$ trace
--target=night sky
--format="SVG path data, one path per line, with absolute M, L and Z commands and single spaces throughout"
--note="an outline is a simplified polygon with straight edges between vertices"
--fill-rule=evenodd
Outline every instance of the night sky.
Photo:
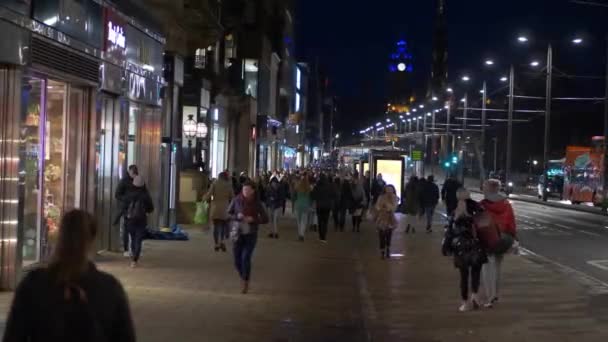
M 339 97 L 341 117 L 349 119 L 337 121 L 338 130 L 350 134 L 375 120 L 383 114 L 388 56 L 397 40 L 406 38 L 414 56 L 414 88 L 424 94 L 430 74 L 433 20 L 436 6 L 434 0 L 299 0 L 297 11 L 297 45 L 300 58 L 310 60 L 318 59 L 327 71 L 334 92 Z M 511 62 L 521 66 L 522 73 L 532 71 L 524 65 L 534 58 L 544 61 L 547 41 L 555 43 L 555 68 L 566 74 L 603 76 L 605 70 L 606 26 L 608 19 L 608 8 L 583 6 L 564 0 L 447 0 L 450 83 L 462 92 L 464 88 L 456 82 L 464 72 L 476 80 L 468 87 L 481 88 L 481 78 L 496 79 Z M 556 80 L 556 96 L 604 96 L 604 82 L 598 79 L 578 82 Z M 519 77 L 518 87 L 529 87 L 528 93 L 536 91 L 542 96 L 543 88 L 532 75 Z M 533 40 L 529 47 L 516 46 L 516 37 L 525 31 Z M 487 56 L 496 60 L 495 71 L 484 71 L 483 62 Z M 569 42 L 576 35 L 584 35 L 584 46 L 573 48 Z M 577 107 L 581 112 L 597 112 L 598 103 Z M 580 126 L 597 126 L 598 120 L 590 120 L 589 124 L 581 122 Z M 582 135 L 594 133 L 583 128 Z M 554 104 L 559 112 L 561 104 Z M 572 109 L 566 105 L 567 111 Z

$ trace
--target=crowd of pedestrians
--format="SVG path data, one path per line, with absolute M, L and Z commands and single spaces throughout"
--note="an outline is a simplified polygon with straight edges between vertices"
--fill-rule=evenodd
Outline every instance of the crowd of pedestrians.
M 381 259 L 390 259 L 393 233 L 399 224 L 395 214 L 400 211 L 405 217 L 405 233 L 415 233 L 417 226 L 424 226 L 428 233 L 432 233 L 433 217 L 440 199 L 444 202 L 448 217 L 442 247 L 442 254 L 453 257 L 454 266 L 459 270 L 461 303 L 459 311 L 492 307 L 498 303 L 503 257 L 518 244 L 513 210 L 507 198 L 500 194 L 500 181 L 491 179 L 483 185 L 483 201 L 474 201 L 467 190 L 454 178 L 446 179 L 440 191 L 432 175 L 425 178 L 411 177 L 403 189 L 398 189 L 384 180 L 381 174 L 372 179 L 369 174 L 310 170 L 299 170 L 295 172 L 277 172 L 261 175 L 252 180 L 243 172 L 238 178 L 223 171 L 205 190 L 201 200 L 210 202 L 209 215 L 213 224 L 214 250 L 226 252 L 227 239 L 232 240 L 234 266 L 242 282 L 242 293 L 249 292 L 252 270 L 252 261 L 261 225 L 270 224 L 269 238 L 279 239 L 279 218 L 285 214 L 287 202 L 291 201 L 297 227 L 297 239 L 303 242 L 308 230 L 318 231 L 319 242 L 327 243 L 329 223 L 333 216 L 334 232 L 344 232 L 348 213 L 352 218 L 352 232 L 359 233 L 364 216 L 373 222 L 377 230 Z M 98 271 L 89 258 L 97 232 L 94 216 L 81 210 L 72 210 L 64 215 L 61 223 L 58 242 L 51 261 L 47 266 L 28 273 L 17 289 L 7 322 L 4 341 L 39 341 L 44 340 L 79 341 L 92 340 L 135 341 L 135 336 L 128 303 L 122 285 L 109 274 Z M 146 185 L 136 166 L 131 165 L 116 192 L 120 210 L 115 222 L 121 224 L 125 254 L 131 259 L 131 267 L 136 267 L 141 256 L 142 243 L 147 227 L 147 215 L 154 210 Z M 483 298 L 479 293 L 482 283 L 485 291 Z M 36 324 L 37 329 L 27 329 Z

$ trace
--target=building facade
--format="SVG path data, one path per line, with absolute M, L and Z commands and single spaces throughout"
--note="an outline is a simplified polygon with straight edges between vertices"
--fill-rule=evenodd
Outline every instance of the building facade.
M 46 260 L 56 241 L 60 216 L 70 209 L 81 208 L 96 213 L 100 229 L 96 249 L 115 249 L 120 235 L 118 227 L 111 223 L 119 211 L 113 193 L 129 164 L 137 164 L 150 184 L 160 183 L 160 146 L 162 70 L 162 57 L 165 40 L 151 20 L 141 16 L 136 6 L 116 6 L 110 2 L 65 0 L 52 2 L 40 0 L 26 1 L 4 1 L 0 7 L 0 123 L 0 230 L 2 235 L 0 287 L 9 289 L 15 286 L 24 266 Z M 161 203 L 160 188 L 151 191 L 155 206 Z M 156 225 L 159 216 L 153 215 L 150 222 Z

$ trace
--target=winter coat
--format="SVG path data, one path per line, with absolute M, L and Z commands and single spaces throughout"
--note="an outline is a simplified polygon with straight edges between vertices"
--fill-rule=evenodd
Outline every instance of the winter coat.
M 473 266 L 479 266 L 487 262 L 487 253 L 485 248 L 479 237 L 479 231 L 475 223 L 475 216 L 480 214 L 483 210 L 478 203 L 470 199 L 466 200 L 467 215 L 463 215 L 459 217 L 455 218 L 454 222 L 449 226 L 445 233 L 444 244 L 444 250 L 449 249 L 454 257 L 454 266 L 457 268 L 464 268 Z
M 317 184 L 314 188 L 311 194 L 312 200 L 316 203 L 316 207 L 320 209 L 332 209 L 336 200 L 336 192 L 333 183 L 326 181 L 322 181 Z
M 375 211 L 376 218 L 376 222 L 378 229 L 382 230 L 393 229 L 397 227 L 397 221 L 395 217 L 395 211 L 398 205 L 398 197 L 394 194 L 383 193 L 385 194 L 380 195 L 374 207 Z
M 513 209 L 507 198 L 501 195 L 497 194 L 481 201 L 481 205 L 492 217 L 498 226 L 501 233 L 506 233 L 514 237 L 516 236 L 516 224 Z
M 15 292 L 5 329 L 3 341 L 8 342 L 20 342 L 67 341 L 63 336 L 64 332 L 62 326 L 68 323 L 64 320 L 66 309 L 65 288 L 58 284 L 47 268 L 39 268 L 27 273 Z M 81 304 L 86 306 L 95 320 L 102 336 L 98 341 L 119 342 L 136 342 L 135 332 L 126 294 L 120 282 L 111 275 L 97 270 L 91 262 L 89 268 L 72 287 L 81 288 L 86 298 L 86 303 Z M 69 327 L 70 331 L 79 327 Z
M 367 203 L 367 197 L 366 197 L 364 189 L 362 185 L 359 181 L 354 181 L 351 187 L 353 203 L 352 202 L 351 211 L 353 212 L 358 209 L 362 209 L 362 208 L 366 207 Z
M 211 200 L 209 215 L 211 220 L 228 220 L 227 210 L 231 200 L 234 197 L 232 183 L 228 180 L 217 179 L 211 186 L 209 190 L 203 197 L 203 201 Z
M 282 208 L 286 200 L 286 195 L 284 185 L 280 183 L 276 182 L 271 182 L 266 193 L 266 198 L 267 202 L 266 202 L 269 209 L 275 209 Z
M 351 185 L 349 181 L 345 180 L 341 182 L 340 189 L 340 199 L 339 208 L 343 210 L 347 210 L 351 208 L 353 205 L 354 200 L 353 198 Z
M 425 181 L 422 186 L 420 194 L 420 203 L 423 208 L 427 208 L 436 206 L 439 200 L 439 189 L 437 185 L 433 182 Z
M 373 182 L 371 189 L 372 200 L 373 202 L 371 203 L 375 204 L 380 195 L 384 192 L 384 188 L 386 184 L 384 180 L 376 179 Z
M 309 211 L 312 206 L 312 201 L 311 192 L 306 192 L 294 191 L 294 208 L 296 212 L 305 212 Z
M 132 186 L 124 198 L 125 198 L 122 211 L 125 216 L 125 223 L 127 230 L 136 229 L 143 229 L 147 228 L 147 215 L 139 219 L 130 219 L 126 217 L 130 204 L 140 200 L 143 203 L 146 214 L 148 214 L 154 211 L 154 206 L 150 194 L 145 186 L 139 187 Z
M 441 197 L 443 201 L 445 201 L 446 206 L 448 213 L 452 213 L 455 209 L 458 201 L 456 195 L 457 190 L 462 186 L 458 181 L 452 178 L 448 178 L 444 183 L 441 192 Z
M 249 223 L 250 227 L 250 234 L 257 234 L 258 230 L 260 224 L 265 224 L 269 222 L 269 217 L 261 201 L 260 201 L 256 197 L 255 201 L 256 211 L 256 215 L 254 223 Z M 243 214 L 245 207 L 245 199 L 242 194 L 235 197 L 231 202 L 227 210 L 229 220 L 234 221 L 239 221 L 238 216 L 239 213 Z
M 405 190 L 405 196 L 404 200 L 405 200 L 404 210 L 405 214 L 412 215 L 418 215 L 420 211 L 420 200 L 419 202 L 420 194 L 419 181 L 411 181 L 407 183 Z

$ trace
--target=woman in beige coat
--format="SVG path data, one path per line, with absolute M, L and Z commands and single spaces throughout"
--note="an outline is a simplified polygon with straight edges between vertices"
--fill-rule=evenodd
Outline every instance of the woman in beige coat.
M 229 233 L 227 209 L 234 195 L 232 184 L 226 172 L 223 172 L 219 174 L 218 178 L 211 186 L 208 192 L 203 197 L 203 201 L 211 200 L 210 211 L 209 216 L 213 223 L 213 233 L 215 245 L 214 249 L 217 253 L 220 249 L 226 253 L 226 247 L 224 241 L 228 239 Z
M 376 223 L 379 234 L 380 250 L 382 259 L 386 259 L 390 258 L 390 249 L 393 229 L 395 229 L 397 225 L 397 221 L 395 217 L 395 212 L 398 205 L 398 200 L 395 189 L 393 185 L 386 185 L 383 192 L 379 197 L 374 207 L 376 214 Z

